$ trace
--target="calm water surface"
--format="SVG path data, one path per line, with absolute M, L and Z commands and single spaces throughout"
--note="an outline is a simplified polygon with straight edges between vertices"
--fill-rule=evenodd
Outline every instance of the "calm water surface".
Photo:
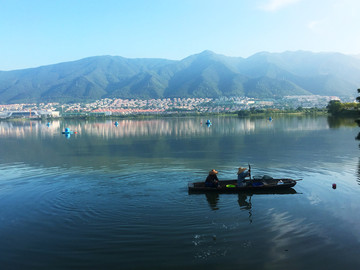
M 340 269 L 360 269 L 360 185 L 359 142 L 354 139 L 360 129 L 350 120 L 342 122 L 322 117 L 279 117 L 270 122 L 265 119 L 212 118 L 212 126 L 206 127 L 204 118 L 192 118 L 145 120 L 120 120 L 117 128 L 112 121 L 95 122 L 75 121 L 46 123 L 38 122 L 0 122 L 0 269 Z M 219 179 L 236 178 L 237 167 L 252 164 L 253 174 L 302 179 L 294 188 L 296 192 L 284 194 L 254 194 L 188 195 L 187 182 L 204 180 L 209 170 L 213 168 L 219 170 Z M 67 138 L 61 133 L 66 127 L 78 132 Z M 337 189 L 332 189 L 332 183 L 337 183 Z

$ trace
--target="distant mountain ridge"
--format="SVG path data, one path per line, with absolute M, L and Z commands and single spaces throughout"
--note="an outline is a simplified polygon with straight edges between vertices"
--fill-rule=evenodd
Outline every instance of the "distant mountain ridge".
M 338 53 L 315 53 L 303 51 L 276 53 L 261 52 L 246 58 L 225 56 L 209 51 L 204 51 L 181 60 L 153 59 L 131 59 L 118 56 L 101 56 L 91 57 L 79 60 L 34 68 L 10 71 L 0 71 L 0 103 L 61 102 L 76 102 L 89 101 L 104 98 L 130 98 L 149 99 L 183 97 L 199 97 L 244 96 L 258 98 L 278 98 L 287 95 L 319 95 L 356 96 L 356 89 L 360 87 L 360 59 L 355 56 L 351 56 Z

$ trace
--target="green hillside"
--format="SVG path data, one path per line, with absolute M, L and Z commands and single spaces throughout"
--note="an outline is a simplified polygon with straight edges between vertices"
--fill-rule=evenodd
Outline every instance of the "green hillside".
M 336 53 L 314 53 L 301 51 L 295 52 L 273 53 L 262 52 L 247 58 L 235 57 L 229 57 L 206 51 L 199 54 L 193 55 L 178 61 L 162 59 L 130 59 L 117 56 L 100 56 L 87 58 L 76 61 L 28 69 L 11 71 L 0 71 L 0 103 L 59 102 L 74 102 L 89 101 L 109 97 L 116 98 L 135 98 L 148 99 L 153 98 L 198 97 L 244 96 L 253 97 L 281 97 L 287 95 L 308 95 L 313 94 L 322 95 L 355 96 L 354 90 L 360 86 L 360 59 L 355 57 Z

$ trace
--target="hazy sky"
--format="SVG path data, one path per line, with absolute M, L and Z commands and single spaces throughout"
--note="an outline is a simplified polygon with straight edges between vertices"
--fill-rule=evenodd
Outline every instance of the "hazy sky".
M 75 60 L 91 56 L 104 55 L 116 55 L 131 58 L 162 58 L 178 60 L 207 49 L 223 55 L 247 57 L 261 51 L 278 52 L 300 50 L 306 50 L 316 52 L 339 52 L 347 54 L 360 54 L 360 0 L 354 0 L 96 0 L 0 0 L 0 70 L 8 70 L 33 67 Z

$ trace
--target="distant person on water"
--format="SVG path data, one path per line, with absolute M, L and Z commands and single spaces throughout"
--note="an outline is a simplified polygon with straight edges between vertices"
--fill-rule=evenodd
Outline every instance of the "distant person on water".
M 218 187 L 219 185 L 219 180 L 217 176 L 218 172 L 214 169 L 212 169 L 209 173 L 205 181 L 205 186 L 208 187 Z
M 245 168 L 239 167 L 238 170 L 237 176 L 238 175 L 237 181 L 237 185 L 240 187 L 240 186 L 244 186 L 244 181 L 246 177 L 250 177 L 250 169 L 248 170 Z

